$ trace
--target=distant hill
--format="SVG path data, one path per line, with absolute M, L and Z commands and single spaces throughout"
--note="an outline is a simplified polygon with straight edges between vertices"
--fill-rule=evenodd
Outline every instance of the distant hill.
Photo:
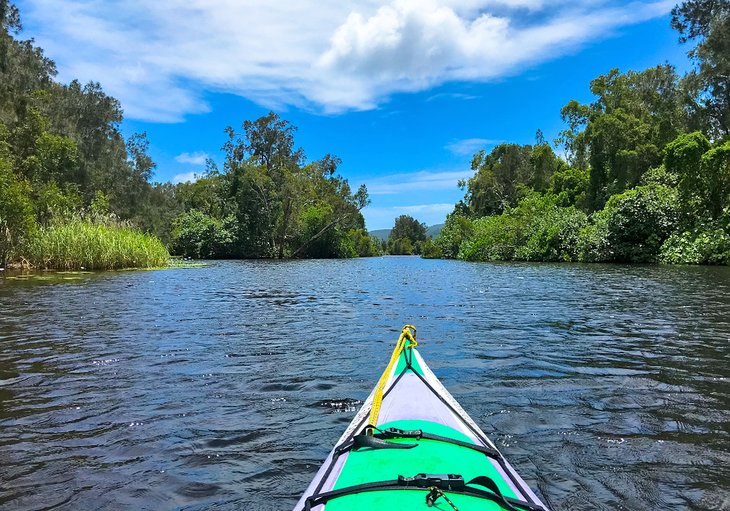
M 381 240 L 387 240 L 390 233 L 391 229 L 381 229 L 377 230 L 369 231 L 369 234 Z
M 430 226 L 427 229 L 427 234 L 432 238 L 436 238 L 440 233 L 444 226 L 443 222 L 442 224 L 438 224 Z
M 377 230 L 369 231 L 369 234 L 381 240 L 387 240 L 390 233 L 391 229 L 379 229 Z M 445 224 L 438 224 L 431 226 L 427 227 L 427 233 L 430 237 L 435 238 L 439 235 L 444 225 Z

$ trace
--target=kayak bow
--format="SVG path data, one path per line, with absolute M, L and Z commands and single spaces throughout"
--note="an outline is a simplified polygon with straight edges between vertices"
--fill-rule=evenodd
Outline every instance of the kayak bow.
M 548 511 L 546 507 L 434 375 L 416 349 L 415 326 L 405 325 L 388 365 L 375 388 L 328 456 L 293 511 L 414 510 L 437 509 L 463 511 Z

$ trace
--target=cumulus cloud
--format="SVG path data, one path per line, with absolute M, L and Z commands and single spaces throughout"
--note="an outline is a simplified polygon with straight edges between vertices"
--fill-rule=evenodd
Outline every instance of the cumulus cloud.
M 209 156 L 207 153 L 200 151 L 195 153 L 184 152 L 176 156 L 175 159 L 179 163 L 195 165 L 204 165 Z
M 668 13 L 675 0 L 619 4 L 618 0 L 557 0 L 550 3 L 540 0 L 304 0 L 297 2 L 271 2 L 267 0 L 161 0 L 154 2 L 135 0 L 100 2 L 96 0 L 27 0 L 18 2 L 29 32 L 58 64 L 60 79 L 99 80 L 107 91 L 121 100 L 127 117 L 164 122 L 181 121 L 186 114 L 206 112 L 210 108 L 204 98 L 207 92 L 224 92 L 240 95 L 267 107 L 279 108 L 291 105 L 322 112 L 371 109 L 394 93 L 420 91 L 451 81 L 486 81 L 521 72 L 527 67 L 566 54 L 621 27 Z

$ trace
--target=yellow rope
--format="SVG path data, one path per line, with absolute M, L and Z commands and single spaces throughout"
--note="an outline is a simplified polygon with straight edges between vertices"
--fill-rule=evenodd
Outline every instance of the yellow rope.
M 381 376 L 377 384 L 370 412 L 368 426 L 365 431 L 369 434 L 373 434 L 374 428 L 376 426 L 382 402 L 384 389 L 390 374 L 404 349 L 415 348 L 418 344 L 416 340 L 416 327 L 412 325 L 405 325 L 402 330 L 401 334 L 392 353 L 389 363 Z

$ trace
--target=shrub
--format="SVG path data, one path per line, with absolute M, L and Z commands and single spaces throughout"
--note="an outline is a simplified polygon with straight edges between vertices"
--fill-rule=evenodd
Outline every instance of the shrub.
M 176 254 L 194 258 L 215 258 L 226 257 L 230 252 L 234 239 L 233 235 L 223 221 L 212 217 L 195 209 L 182 214 L 175 220 L 173 230 L 173 249 Z
M 663 185 L 651 184 L 637 187 L 611 197 L 603 210 L 594 214 L 592 225 L 581 229 L 578 242 L 580 255 L 580 260 L 589 262 L 606 261 L 647 263 L 657 261 L 661 246 L 677 227 L 679 212 L 679 203 L 677 190 Z
M 730 236 L 728 229 L 718 228 L 698 228 L 696 229 L 671 235 L 664 243 L 661 248 L 659 260 L 664 263 L 675 264 L 717 264 L 726 265 L 730 264 Z
M 508 210 L 501 215 L 481 218 L 472 223 L 473 234 L 461 244 L 459 258 L 469 260 L 573 261 L 577 259 L 577 252 L 576 248 L 579 231 L 587 222 L 587 216 L 573 207 L 562 207 L 558 205 L 559 198 L 551 194 L 531 194 L 520 200 L 517 207 Z
M 437 259 L 443 257 L 443 253 L 439 246 L 432 240 L 428 239 L 423 243 L 422 248 L 422 257 L 429 259 Z

